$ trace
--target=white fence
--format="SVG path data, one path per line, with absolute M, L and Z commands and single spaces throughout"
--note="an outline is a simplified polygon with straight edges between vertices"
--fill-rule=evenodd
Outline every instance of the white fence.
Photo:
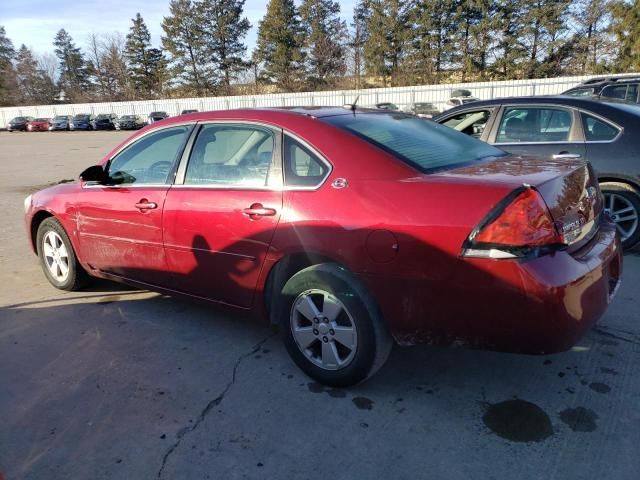
M 551 95 L 558 94 L 593 76 L 574 76 L 545 79 L 536 79 L 416 86 L 350 90 L 254 95 L 174 99 L 83 104 L 67 104 L 0 108 L 0 126 L 4 127 L 11 118 L 18 116 L 49 117 L 61 115 L 112 113 L 119 115 L 130 114 L 146 115 L 153 111 L 166 111 L 170 116 L 177 115 L 184 109 L 195 109 L 203 111 L 243 108 L 297 106 L 338 106 L 353 102 L 359 94 L 358 106 L 370 106 L 383 102 L 390 102 L 402 106 L 415 102 L 431 102 L 442 111 L 452 91 L 461 88 L 470 90 L 473 96 L 482 99 L 513 96 L 542 95 Z M 631 76 L 640 74 L 626 74 Z

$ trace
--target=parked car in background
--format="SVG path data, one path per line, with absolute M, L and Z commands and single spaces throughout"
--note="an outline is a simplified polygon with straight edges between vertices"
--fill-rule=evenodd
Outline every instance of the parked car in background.
M 591 162 L 596 171 L 605 200 L 605 209 L 616 223 L 624 248 L 630 248 L 640 240 L 640 106 L 609 102 L 594 101 L 589 98 L 565 96 L 549 97 L 540 96 L 504 98 L 478 102 L 448 111 L 434 118 L 437 122 L 482 140 L 517 155 L 534 155 L 563 160 L 583 159 Z
M 439 114 L 440 112 L 434 104 L 426 102 L 418 102 L 416 103 L 409 104 L 406 111 L 420 117 L 429 118 Z
M 628 76 L 608 76 L 604 77 L 598 77 L 587 80 L 582 83 L 563 92 L 562 95 L 575 96 L 598 96 L 605 87 L 621 82 L 634 81 L 638 82 L 640 79 Z
M 50 126 L 51 118 L 36 118 L 28 122 L 27 127 L 28 132 L 42 131 L 48 131 Z
M 94 116 L 90 114 L 78 114 L 73 117 L 69 123 L 69 127 L 71 131 L 82 130 L 86 130 L 88 131 L 93 129 L 92 123 Z
M 140 116 L 136 115 L 123 115 L 115 120 L 114 125 L 117 130 L 136 130 L 141 128 L 145 126 L 145 121 Z
M 445 105 L 444 110 L 448 110 L 459 106 L 478 101 L 479 99 L 473 96 L 469 90 L 463 89 L 456 89 L 451 93 L 451 97 L 447 101 Z
M 316 107 L 291 109 L 255 109 L 200 113 L 186 119 L 178 116 L 135 134 L 80 175 L 80 182 L 60 184 L 25 198 L 25 220 L 31 246 L 38 255 L 46 278 L 58 289 L 79 290 L 90 275 L 259 312 L 280 325 L 283 341 L 294 362 L 311 377 L 328 385 L 347 386 L 369 378 L 386 360 L 394 338 L 401 345 L 427 343 L 463 345 L 529 353 L 551 353 L 569 349 L 601 316 L 619 287 L 622 257 L 615 226 L 603 212 L 602 198 L 592 168 L 584 161 L 519 158 L 441 125 L 401 112 Z
M 196 109 L 186 109 L 181 111 L 181 115 L 183 115 L 192 113 L 196 113 L 199 111 Z
M 388 102 L 384 102 L 380 103 L 376 103 L 375 108 L 382 110 L 398 111 L 400 109 L 399 108 L 396 104 Z
M 640 79 L 637 78 L 632 80 L 622 80 L 612 84 L 604 86 L 597 97 L 602 100 L 609 100 L 627 102 L 636 104 L 640 104 Z
M 7 125 L 7 129 L 9 132 L 16 131 L 27 131 L 27 127 L 29 122 L 34 119 L 33 117 L 27 116 L 19 116 L 21 117 L 16 117 L 11 120 Z
M 91 125 L 94 130 L 114 130 L 115 126 L 114 122 L 117 118 L 117 115 L 113 114 L 100 114 L 91 120 Z
M 71 129 L 69 127 L 72 116 L 68 115 L 56 115 L 51 121 L 49 128 L 50 131 L 67 130 Z
M 162 111 L 158 111 L 156 112 L 152 112 L 148 115 L 147 119 L 147 123 L 150 124 L 154 123 L 154 122 L 162 120 L 169 117 L 169 116 L 166 112 Z

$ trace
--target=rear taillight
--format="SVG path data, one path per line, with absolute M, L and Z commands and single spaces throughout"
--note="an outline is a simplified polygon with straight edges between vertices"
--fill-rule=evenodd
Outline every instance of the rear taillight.
M 545 203 L 539 193 L 534 189 L 527 186 L 520 189 L 509 196 L 476 227 L 469 236 L 463 247 L 463 255 L 496 258 L 509 258 L 525 256 L 533 252 L 537 252 L 562 245 L 561 238 Z

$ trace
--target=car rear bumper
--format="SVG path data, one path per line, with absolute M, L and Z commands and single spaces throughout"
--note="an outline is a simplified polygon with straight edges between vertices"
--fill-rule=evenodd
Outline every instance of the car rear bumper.
M 606 219 L 592 240 L 578 252 L 561 251 L 528 260 L 459 259 L 450 263 L 452 270 L 447 281 L 396 279 L 382 283 L 379 279 L 365 278 L 365 282 L 373 289 L 392 332 L 398 343 L 407 345 L 423 343 L 466 346 L 503 351 L 527 353 L 554 353 L 570 349 L 600 318 L 618 289 L 622 270 L 622 252 L 614 224 Z

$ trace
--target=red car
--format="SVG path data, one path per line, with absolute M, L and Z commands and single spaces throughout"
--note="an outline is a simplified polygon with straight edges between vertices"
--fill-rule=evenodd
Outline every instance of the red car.
M 38 131 L 48 131 L 51 122 L 51 118 L 37 118 L 30 121 L 27 125 L 27 130 L 31 132 Z
M 604 313 L 618 286 L 623 262 L 615 227 L 604 212 L 597 181 L 587 163 L 573 160 L 552 161 L 514 156 L 444 126 L 403 113 L 333 108 L 243 110 L 197 113 L 157 122 L 139 131 L 108 154 L 101 163 L 82 172 L 79 183 L 56 185 L 25 199 L 26 226 L 32 248 L 39 256 L 47 279 L 59 289 L 78 290 L 91 275 L 261 313 L 280 325 L 284 343 L 294 361 L 310 376 L 328 385 L 347 386 L 368 378 L 384 363 L 394 340 L 403 346 L 422 343 L 469 346 L 528 353 L 549 353 L 567 350 Z

